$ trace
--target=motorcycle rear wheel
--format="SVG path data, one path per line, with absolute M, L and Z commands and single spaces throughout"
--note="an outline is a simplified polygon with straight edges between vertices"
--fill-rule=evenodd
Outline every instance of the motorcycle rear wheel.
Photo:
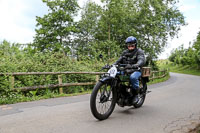
M 112 113 L 115 107 L 116 103 L 116 93 L 113 89 L 110 84 L 106 83 L 98 82 L 95 86 L 92 92 L 90 99 L 90 108 L 93 115 L 96 119 L 100 120 L 104 120 L 108 118 Z

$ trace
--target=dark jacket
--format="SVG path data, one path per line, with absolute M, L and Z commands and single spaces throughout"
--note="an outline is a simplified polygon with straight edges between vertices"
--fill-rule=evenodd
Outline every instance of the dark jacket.
M 144 66 L 146 62 L 145 56 L 143 50 L 136 48 L 132 51 L 127 50 L 129 49 L 123 51 L 122 55 L 120 57 L 114 64 L 129 64 L 131 65 L 136 64 L 140 67 Z

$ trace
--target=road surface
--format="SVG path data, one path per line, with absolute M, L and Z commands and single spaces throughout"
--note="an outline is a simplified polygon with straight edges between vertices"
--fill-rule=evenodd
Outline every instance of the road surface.
M 131 107 L 126 107 L 122 108 L 117 106 L 116 107 L 112 115 L 107 120 L 101 121 L 96 120 L 92 115 L 90 111 L 89 102 L 90 94 L 79 96 L 57 98 L 24 103 L 0 106 L 0 133 L 183 133 L 195 127 L 200 121 L 200 77 L 182 74 L 171 73 L 171 78 L 165 82 L 151 85 L 147 88 L 152 92 L 147 95 L 144 105 L 138 109 Z

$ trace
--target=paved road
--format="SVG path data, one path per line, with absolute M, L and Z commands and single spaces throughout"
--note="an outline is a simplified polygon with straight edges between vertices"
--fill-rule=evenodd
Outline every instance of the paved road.
M 188 75 L 171 73 L 171 78 L 165 82 L 149 86 L 149 88 L 152 92 L 148 94 L 145 103 L 141 108 L 137 109 L 130 107 L 121 108 L 117 106 L 110 118 L 104 121 L 98 121 L 91 114 L 89 106 L 89 100 L 90 94 L 86 95 L 70 97 L 51 99 L 32 102 L 15 104 L 11 105 L 0 106 L 0 133 L 181 133 L 186 132 L 200 122 L 200 77 Z

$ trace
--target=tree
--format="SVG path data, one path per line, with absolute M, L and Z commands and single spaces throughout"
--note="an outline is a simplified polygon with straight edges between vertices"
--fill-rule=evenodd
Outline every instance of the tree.
M 50 13 L 42 18 L 37 17 L 38 25 L 39 29 L 36 29 L 36 35 L 34 43 L 34 46 L 41 51 L 48 50 L 52 50 L 57 51 L 60 49 L 68 49 L 68 51 L 72 50 L 75 55 L 80 56 L 84 55 L 89 56 L 93 56 L 94 52 L 90 51 L 95 48 L 97 44 L 101 44 L 106 45 L 106 49 L 101 52 L 107 51 L 108 57 L 112 57 L 113 54 L 119 56 L 119 53 L 123 50 L 124 46 L 124 40 L 129 36 L 135 36 L 138 40 L 138 46 L 142 48 L 149 57 L 150 61 L 151 60 L 158 57 L 156 56 L 161 53 L 166 45 L 169 37 L 174 38 L 179 31 L 181 26 L 185 25 L 184 17 L 177 8 L 176 5 L 177 0 L 153 0 L 155 1 L 147 0 L 102 0 L 104 6 L 99 6 L 96 4 L 89 1 L 88 2 L 82 12 L 81 20 L 77 24 L 75 29 L 75 27 L 72 15 L 75 14 L 78 6 L 76 0 L 43 0 L 49 8 Z M 114 53 L 111 52 L 111 45 L 117 45 Z M 72 34 L 75 30 L 77 34 Z M 120 50 L 117 49 L 120 47 Z
M 169 57 L 169 61 L 174 62 L 175 62 L 175 59 L 177 55 L 177 53 L 175 49 L 174 48 L 171 52 L 171 55 Z
M 88 1 L 82 12 L 81 20 L 78 23 L 77 29 L 79 29 L 79 33 L 77 35 L 77 39 L 75 40 L 75 44 L 76 54 L 79 59 L 79 56 L 88 56 L 92 58 L 93 58 L 99 55 L 100 53 L 105 55 L 104 57 L 108 58 L 112 58 L 120 51 L 119 44 L 115 44 L 118 42 L 114 39 L 111 40 L 107 35 L 107 32 L 103 33 L 101 33 L 102 29 L 107 28 L 105 24 L 103 24 L 101 20 L 103 16 L 103 8 L 93 2 Z
M 194 43 L 193 47 L 195 48 L 195 60 L 197 64 L 199 69 L 200 69 L 200 33 L 199 31 L 195 42 Z
M 104 4 L 102 15 L 99 22 L 98 34 L 96 34 L 96 38 L 99 40 L 103 41 L 107 40 L 112 41 L 117 41 L 118 45 L 122 45 L 120 44 L 124 43 L 124 39 L 126 38 L 129 31 L 129 24 L 126 22 L 128 13 L 128 8 L 125 0 L 103 0 Z M 134 12 L 131 13 L 134 14 Z
M 193 47 L 198 51 L 200 51 L 200 32 L 199 30 L 195 43 L 194 41 Z
M 180 30 L 180 26 L 185 25 L 184 17 L 183 16 L 177 8 L 175 4 L 176 0 L 167 1 L 157 0 L 152 1 L 148 0 L 140 0 L 136 1 L 131 2 L 136 8 L 137 13 L 132 20 L 135 26 L 133 27 L 137 32 L 136 37 L 138 37 L 140 47 L 144 49 L 147 54 L 153 59 L 153 58 L 157 58 L 157 55 L 161 53 L 167 44 L 167 41 L 169 37 L 173 38 L 178 32 Z
M 37 25 L 38 29 L 36 29 L 36 36 L 34 37 L 34 41 L 33 46 L 39 50 L 42 51 L 48 50 L 53 51 L 57 51 L 61 49 L 66 49 L 68 53 L 70 51 L 71 39 L 71 34 L 76 30 L 74 25 L 73 16 L 77 12 L 78 6 L 77 1 L 75 0 L 43 0 L 43 2 L 47 5 L 49 9 L 49 13 L 48 14 L 43 16 L 44 17 L 36 17 Z
M 98 27 L 95 33 L 95 40 L 102 41 L 116 41 L 116 44 L 122 48 L 124 48 L 124 40 L 129 36 L 135 36 L 138 40 L 138 46 L 144 49 L 146 54 L 150 56 L 150 60 L 158 57 L 156 56 L 161 53 L 167 44 L 168 37 L 174 38 L 179 31 L 181 26 L 185 25 L 184 17 L 176 7 L 176 0 L 164 0 L 166 1 L 158 0 L 151 1 L 149 0 L 102 0 L 104 6 L 102 12 L 98 21 Z
M 196 55 L 196 51 L 193 47 L 193 46 L 186 49 L 183 48 L 183 45 L 181 45 L 181 46 L 177 48 L 174 51 L 173 49 L 169 58 L 169 60 L 175 63 L 175 64 L 179 64 L 184 66 L 188 65 L 191 66 L 196 67 L 196 58 L 198 54 L 198 51 Z
M 94 37 L 98 28 L 98 20 L 101 14 L 101 10 L 102 10 L 100 6 L 99 6 L 93 2 L 88 1 L 84 7 L 81 13 L 81 19 L 78 23 L 76 27 L 78 31 L 74 40 L 73 44 L 73 48 L 76 52 L 77 59 L 78 58 L 81 56 L 91 56 L 93 52 L 92 49 L 93 46 L 96 42 L 95 37 Z

